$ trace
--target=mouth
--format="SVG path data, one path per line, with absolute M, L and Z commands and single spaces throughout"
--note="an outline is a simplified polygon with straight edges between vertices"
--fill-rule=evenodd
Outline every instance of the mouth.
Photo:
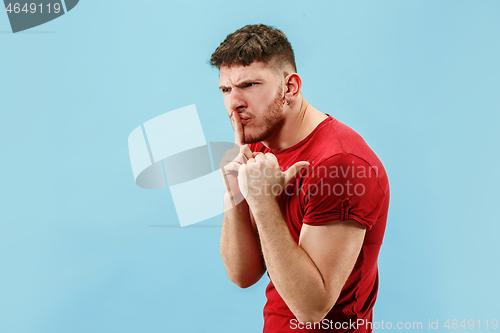
M 245 115 L 241 114 L 239 114 L 240 119 L 243 125 L 244 125 L 248 122 L 249 122 L 251 118 Z

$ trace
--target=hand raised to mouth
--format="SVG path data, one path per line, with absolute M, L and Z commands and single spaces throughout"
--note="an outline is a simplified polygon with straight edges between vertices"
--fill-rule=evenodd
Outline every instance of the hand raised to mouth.
M 233 111 L 231 116 L 231 120 L 233 127 L 235 131 L 235 144 L 239 145 L 240 146 L 244 145 L 244 133 L 243 124 L 241 123 L 241 119 L 239 114 L 235 111 Z
M 238 173 L 241 166 L 246 164 L 249 159 L 253 157 L 252 152 L 249 147 L 244 144 L 244 131 L 239 114 L 234 110 L 231 115 L 231 120 L 235 133 L 235 146 L 227 151 L 220 164 L 221 173 L 226 191 L 230 196 L 234 206 L 245 200 L 240 190 L 238 182 Z

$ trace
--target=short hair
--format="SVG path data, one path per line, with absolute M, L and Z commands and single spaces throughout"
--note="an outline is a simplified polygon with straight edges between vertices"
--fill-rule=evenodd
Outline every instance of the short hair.
M 211 56 L 209 63 L 220 70 L 221 67 L 230 67 L 234 65 L 239 65 L 248 66 L 254 61 L 268 63 L 277 70 L 282 69 L 290 65 L 296 73 L 296 66 L 294 53 L 292 47 L 285 34 L 280 30 L 276 28 L 262 24 L 247 25 L 228 35 Z

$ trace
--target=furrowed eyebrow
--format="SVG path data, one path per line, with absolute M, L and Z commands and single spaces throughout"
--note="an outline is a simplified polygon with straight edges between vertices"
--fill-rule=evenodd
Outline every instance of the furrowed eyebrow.
M 242 81 L 241 81 L 235 85 L 238 87 L 242 87 L 249 83 L 261 83 L 264 81 L 261 79 L 246 79 Z M 221 85 L 219 88 L 221 90 L 225 89 L 229 89 L 232 87 L 229 87 Z
M 241 81 L 237 84 L 235 85 L 239 87 L 244 86 L 249 83 L 260 83 L 264 80 L 258 79 L 248 79 Z

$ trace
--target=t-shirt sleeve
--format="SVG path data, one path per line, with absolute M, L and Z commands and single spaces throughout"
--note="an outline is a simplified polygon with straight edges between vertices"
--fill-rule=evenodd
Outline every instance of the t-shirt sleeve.
M 377 220 L 385 195 L 379 183 L 377 168 L 370 165 L 363 159 L 348 153 L 343 153 L 331 157 L 312 168 L 309 175 L 303 185 L 304 214 L 303 223 L 310 225 L 319 225 L 338 220 L 354 220 L 370 229 Z

